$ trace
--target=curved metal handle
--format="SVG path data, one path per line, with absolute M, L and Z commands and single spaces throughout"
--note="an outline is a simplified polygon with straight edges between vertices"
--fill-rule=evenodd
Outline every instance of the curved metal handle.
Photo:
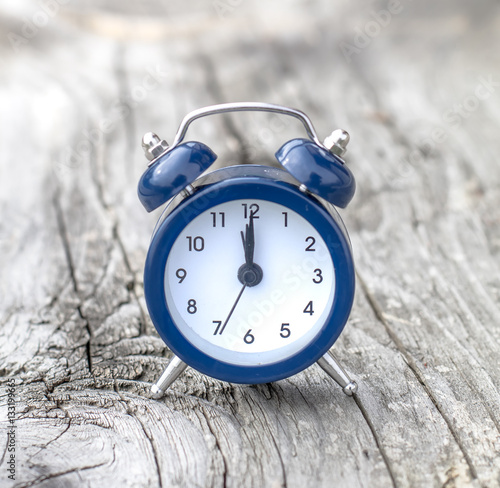
M 167 150 L 171 150 L 183 141 L 189 126 L 196 119 L 211 115 L 230 112 L 247 111 L 257 111 L 278 113 L 291 116 L 300 120 L 303 124 L 310 138 L 321 147 L 325 147 L 319 139 L 311 121 L 306 114 L 299 110 L 278 105 L 258 102 L 238 102 L 236 103 L 226 103 L 209 106 L 195 110 L 185 116 L 180 125 L 172 144 Z

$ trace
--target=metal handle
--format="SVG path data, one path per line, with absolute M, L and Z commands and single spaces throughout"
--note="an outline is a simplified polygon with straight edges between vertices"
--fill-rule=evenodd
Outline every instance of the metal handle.
M 189 126 L 195 120 L 206 116 L 231 112 L 246 111 L 257 111 L 277 113 L 291 116 L 300 120 L 303 124 L 310 138 L 321 147 L 325 147 L 319 139 L 311 121 L 307 115 L 299 110 L 278 105 L 258 102 L 239 102 L 237 103 L 226 103 L 209 106 L 195 110 L 185 116 L 180 125 L 172 144 L 168 150 L 171 150 L 183 141 Z

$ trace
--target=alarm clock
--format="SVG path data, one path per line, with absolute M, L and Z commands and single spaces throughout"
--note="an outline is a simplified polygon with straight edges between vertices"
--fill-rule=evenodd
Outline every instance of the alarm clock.
M 158 399 L 188 366 L 214 378 L 228 382 L 252 384 L 272 382 L 294 375 L 316 362 L 351 396 L 358 388 L 330 351 L 346 324 L 352 306 L 355 287 L 355 274 L 350 242 L 346 229 L 335 207 L 345 208 L 355 193 L 355 179 L 342 158 L 350 136 L 343 130 L 335 131 L 321 143 L 309 118 L 300 110 L 264 103 L 228 103 L 203 108 L 189 113 L 183 120 L 171 146 L 155 134 L 147 133 L 143 139 L 143 147 L 150 162 L 138 185 L 138 197 L 148 213 L 168 202 L 154 230 L 145 264 L 144 291 L 150 317 L 160 336 L 174 354 L 163 374 L 152 387 L 152 395 Z M 196 141 L 184 142 L 188 127 L 196 119 L 210 115 L 238 111 L 267 111 L 295 117 L 303 123 L 309 137 L 287 141 L 275 154 L 281 168 L 252 164 L 231 166 L 208 172 L 217 157 L 207 145 Z

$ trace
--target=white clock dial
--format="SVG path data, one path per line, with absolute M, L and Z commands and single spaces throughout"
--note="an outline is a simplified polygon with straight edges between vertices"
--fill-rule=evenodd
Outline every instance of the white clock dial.
M 200 350 L 218 360 L 237 365 L 261 365 L 274 363 L 292 356 L 309 344 L 321 330 L 331 311 L 335 292 L 334 265 L 326 244 L 316 229 L 302 216 L 285 206 L 264 200 L 245 200 L 230 201 L 211 208 L 193 219 L 181 232 L 174 243 L 167 260 L 164 285 L 167 305 L 175 324 L 187 340 Z M 253 222 L 254 246 L 253 261 L 262 271 L 262 280 L 252 287 L 238 278 L 238 271 L 245 262 L 245 239 L 251 239 L 245 225 Z

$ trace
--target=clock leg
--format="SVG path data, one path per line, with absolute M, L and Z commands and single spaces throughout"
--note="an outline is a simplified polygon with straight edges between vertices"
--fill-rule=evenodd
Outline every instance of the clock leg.
M 151 391 L 153 398 L 158 399 L 162 397 L 170 386 L 184 371 L 187 367 L 186 363 L 176 356 L 174 356 L 170 361 L 168 365 L 163 373 L 156 383 L 151 387 Z
M 331 351 L 328 351 L 325 355 L 318 360 L 317 364 L 330 376 L 342 387 L 343 391 L 346 395 L 351 396 L 357 391 L 358 386 L 356 382 L 350 379 L 350 378 L 346 372 L 337 360 Z

